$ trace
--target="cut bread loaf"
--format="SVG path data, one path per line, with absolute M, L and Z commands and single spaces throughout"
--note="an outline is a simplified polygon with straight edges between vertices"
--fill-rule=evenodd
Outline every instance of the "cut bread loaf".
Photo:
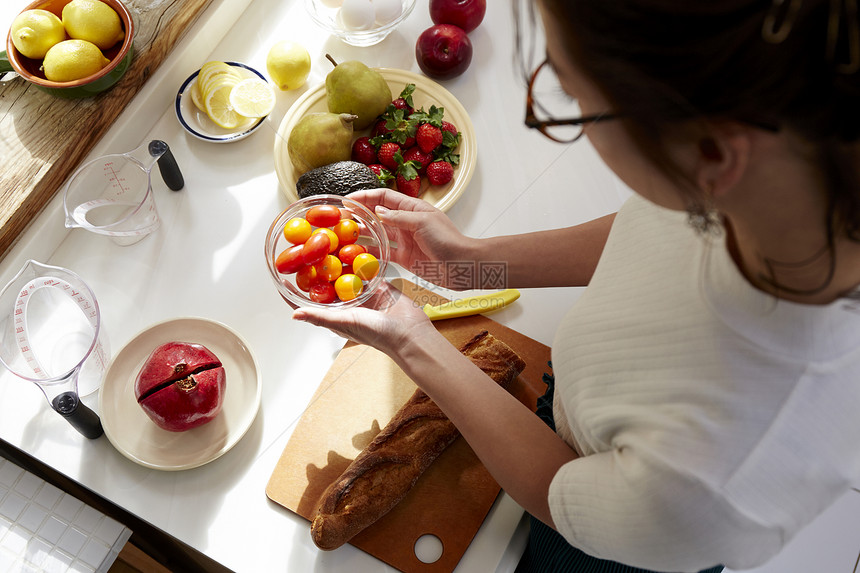
M 311 532 L 314 543 L 323 550 L 335 550 L 382 517 L 400 502 L 434 460 L 459 436 L 459 432 L 436 404 L 422 390 L 418 389 L 372 441 L 325 491 L 319 501 L 317 514 L 311 525 Z M 474 337 L 459 350 L 503 388 L 510 384 L 526 366 L 523 360 L 507 345 L 485 331 Z

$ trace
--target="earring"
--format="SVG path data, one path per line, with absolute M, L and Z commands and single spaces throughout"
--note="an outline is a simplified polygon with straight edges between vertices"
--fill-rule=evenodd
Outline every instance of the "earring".
M 710 204 L 697 202 L 690 205 L 687 210 L 687 222 L 689 226 L 693 228 L 697 235 L 704 237 L 717 237 L 721 235 L 722 231 L 722 222 L 719 212 Z

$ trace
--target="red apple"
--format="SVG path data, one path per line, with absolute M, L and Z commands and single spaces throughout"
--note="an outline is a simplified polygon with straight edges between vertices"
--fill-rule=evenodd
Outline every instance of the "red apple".
M 486 10 L 486 0 L 430 0 L 429 5 L 430 15 L 434 24 L 451 24 L 459 27 L 468 33 L 477 28 L 483 20 Z
M 439 24 L 429 28 L 420 35 L 416 43 L 416 59 L 419 66 L 426 75 L 438 79 L 449 79 L 460 75 L 469 67 L 472 57 L 472 45 L 465 31 L 457 26 L 446 24 Z
M 185 431 L 209 422 L 216 417 L 221 410 L 226 389 L 226 376 L 220 360 L 208 348 L 199 344 L 183 342 L 168 342 L 155 349 L 144 363 L 135 381 L 135 397 L 146 414 L 161 428 L 176 432 Z

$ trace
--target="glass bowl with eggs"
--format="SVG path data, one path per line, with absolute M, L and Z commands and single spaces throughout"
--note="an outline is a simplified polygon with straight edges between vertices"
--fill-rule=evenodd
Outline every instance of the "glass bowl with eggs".
M 402 22 L 406 19 L 415 7 L 416 0 L 305 0 L 305 6 L 311 18 L 322 28 L 350 45 L 362 47 L 374 45 L 382 41 Z

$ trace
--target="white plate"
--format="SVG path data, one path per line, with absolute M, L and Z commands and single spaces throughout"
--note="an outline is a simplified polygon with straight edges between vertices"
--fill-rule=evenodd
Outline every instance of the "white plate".
M 177 118 L 181 125 L 193 136 L 204 141 L 219 143 L 227 143 L 241 140 L 248 136 L 262 124 L 265 117 L 249 120 L 232 130 L 223 128 L 215 124 L 206 113 L 197 108 L 191 98 L 190 91 L 196 82 L 200 69 L 187 78 L 178 91 L 175 101 L 175 110 Z M 225 62 L 229 65 L 237 69 L 243 78 L 249 78 L 258 77 L 266 81 L 265 77 L 258 71 L 244 64 L 235 62 Z
M 131 460 L 144 466 L 161 470 L 182 470 L 200 466 L 216 459 L 232 448 L 245 434 L 253 422 L 260 405 L 262 390 L 260 372 L 255 359 L 247 345 L 237 333 L 221 323 L 201 318 L 179 318 L 155 324 L 137 335 L 117 354 L 106 371 L 99 397 L 99 410 L 105 434 L 117 450 Z M 203 425 L 184 432 L 172 432 L 161 429 L 151 421 L 136 401 L 134 393 L 134 381 L 144 362 L 155 348 L 169 341 L 184 341 L 202 344 L 211 350 L 222 362 L 227 380 L 227 388 L 222 410 L 216 418 Z
M 412 83 L 417 86 L 412 98 L 415 108 L 429 109 L 431 105 L 444 108 L 444 119 L 454 124 L 461 133 L 461 140 L 458 150 L 460 161 L 454 172 L 453 180 L 444 186 L 430 186 L 425 179 L 419 196 L 443 211 L 449 209 L 462 194 L 472 177 L 477 157 L 477 145 L 473 125 L 463 106 L 447 89 L 426 77 L 409 71 L 385 68 L 377 68 L 389 84 L 393 98 L 397 98 L 407 84 Z M 328 111 L 324 83 L 307 92 L 292 105 L 283 119 L 276 134 L 274 147 L 275 167 L 283 192 L 291 202 L 299 199 L 296 189 L 296 178 L 287 152 L 287 138 L 296 123 L 308 113 Z M 356 137 L 369 134 L 369 129 L 356 133 Z

